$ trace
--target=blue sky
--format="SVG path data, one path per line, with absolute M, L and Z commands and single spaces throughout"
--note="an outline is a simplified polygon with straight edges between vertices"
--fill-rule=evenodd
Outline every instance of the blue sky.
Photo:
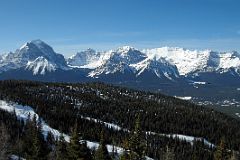
M 210 49 L 224 51 L 236 50 L 240 51 L 240 0 L 20 0 L 2 0 L 0 3 L 0 53 L 13 51 L 26 42 L 35 39 L 41 39 L 49 44 L 58 52 L 68 56 L 78 51 L 88 48 L 93 48 L 99 50 L 106 50 L 125 45 L 130 45 L 140 49 L 167 46 L 173 46 L 194 49 Z

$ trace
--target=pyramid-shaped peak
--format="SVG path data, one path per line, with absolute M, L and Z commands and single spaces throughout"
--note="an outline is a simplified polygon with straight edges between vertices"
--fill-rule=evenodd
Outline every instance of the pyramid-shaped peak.
M 40 49 L 45 48 L 51 48 L 48 44 L 43 41 L 39 39 L 35 39 L 37 40 L 33 40 L 26 43 L 21 47 L 20 46 L 20 50 L 24 49 L 28 49 L 34 47 L 35 48 L 36 47 Z

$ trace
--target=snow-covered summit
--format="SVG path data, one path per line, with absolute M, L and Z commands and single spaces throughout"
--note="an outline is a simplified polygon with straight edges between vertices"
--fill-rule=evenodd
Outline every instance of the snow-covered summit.
M 132 68 L 129 66 L 132 64 L 138 63 L 141 61 L 142 61 L 148 57 L 144 54 L 140 52 L 140 51 L 128 46 L 123 46 L 125 47 L 121 47 L 115 50 L 111 50 L 111 51 L 105 53 L 105 54 L 107 53 L 109 57 L 103 61 L 102 60 L 102 65 L 98 67 L 89 74 L 89 76 L 94 77 L 98 76 L 102 74 L 113 74 L 119 72 L 119 73 L 132 72 Z
M 40 40 L 34 40 L 29 42 L 28 42 L 14 52 L 11 52 L 7 54 L 2 57 L 2 60 L 0 60 L 0 72 L 2 72 L 14 69 L 18 69 L 24 67 L 26 67 L 31 62 L 39 63 L 39 60 L 44 58 L 46 60 L 50 63 L 55 65 L 57 68 L 66 69 L 67 67 L 66 62 L 62 54 L 57 54 L 49 45 L 44 42 Z M 41 57 L 40 59 L 38 58 Z
M 21 47 L 20 49 L 16 50 L 15 54 L 15 57 L 19 57 L 20 58 L 24 61 L 27 61 L 36 59 L 38 57 L 42 56 L 51 61 L 59 61 L 56 63 L 63 65 L 65 65 L 65 61 L 64 57 L 60 54 L 57 54 L 53 49 L 53 48 L 44 42 L 40 40 L 34 40 L 29 42 L 28 42 Z

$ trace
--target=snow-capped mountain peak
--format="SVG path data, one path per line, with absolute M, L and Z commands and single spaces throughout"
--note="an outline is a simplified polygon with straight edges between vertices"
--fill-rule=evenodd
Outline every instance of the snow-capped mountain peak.
M 52 56 L 53 58 L 56 54 L 53 49 L 53 48 L 49 46 L 49 45 L 44 42 L 40 40 L 34 40 L 26 43 L 16 51 L 16 54 L 18 54 L 18 56 L 28 57 L 30 58 L 35 57 L 32 59 L 34 59 L 39 56 L 44 56 L 49 58 L 47 59 L 51 59 Z
M 44 42 L 40 40 L 34 40 L 29 42 L 28 42 L 14 52 L 11 52 L 3 56 L 2 60 L 0 62 L 0 73 L 6 71 L 19 68 L 26 67 L 26 65 L 30 62 L 34 62 L 37 58 L 42 57 L 52 64 L 56 64 L 54 65 L 58 67 L 56 68 L 65 69 L 67 68 L 66 62 L 62 54 L 57 54 L 49 45 Z
M 102 65 L 98 67 L 93 71 L 90 74 L 89 72 L 89 76 L 94 77 L 98 76 L 102 74 L 110 74 L 121 73 L 123 74 L 127 72 L 130 73 L 132 72 L 132 68 L 129 66 L 132 64 L 138 63 L 142 61 L 147 58 L 147 56 L 138 50 L 128 46 L 124 46 L 115 50 L 111 50 L 111 51 L 105 53 L 105 54 L 108 53 L 107 55 L 108 58 L 103 61 L 102 60 Z
M 146 72 L 150 72 L 154 74 L 159 78 L 163 78 L 164 77 L 171 80 L 179 77 L 179 74 L 176 66 L 170 63 L 166 60 L 163 58 L 161 58 L 157 59 L 156 56 L 151 56 L 136 64 L 132 64 L 131 66 L 134 70 L 136 72 L 136 76 L 140 76 Z

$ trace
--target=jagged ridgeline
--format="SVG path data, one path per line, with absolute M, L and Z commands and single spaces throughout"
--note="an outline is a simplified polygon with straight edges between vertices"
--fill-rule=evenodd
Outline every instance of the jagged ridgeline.
M 56 53 L 52 47 L 46 43 L 40 40 L 33 40 L 26 43 L 21 47 L 15 51 L 4 54 L 0 54 L 0 80 L 7 80 L 11 79 L 22 80 L 29 80 L 49 82 L 102 82 L 140 89 L 150 91 L 160 91 L 165 94 L 173 96 L 184 97 L 189 96 L 194 103 L 205 104 L 235 105 L 240 104 L 239 94 L 240 66 L 240 53 L 234 51 L 230 52 L 219 52 L 208 50 L 192 50 L 180 48 L 168 47 L 164 47 L 153 49 L 148 49 L 140 50 L 133 47 L 127 46 L 120 47 L 113 50 L 105 51 L 96 51 L 92 49 L 88 49 L 77 53 L 70 57 L 64 57 L 61 53 Z M 236 117 L 236 112 L 232 115 Z
M 214 155 L 220 150 L 216 146 L 223 143 L 227 154 L 235 153 L 239 151 L 240 137 L 240 125 L 239 121 L 223 114 L 208 108 L 195 105 L 189 102 L 160 94 L 140 91 L 98 83 L 50 83 L 27 81 L 6 80 L 8 81 L 0 81 L 0 98 L 4 101 L 32 107 L 33 109 L 44 122 L 53 128 L 71 136 L 76 132 L 76 121 L 77 123 L 77 129 L 81 135 L 81 139 L 102 144 L 107 144 L 116 146 L 125 149 L 123 158 L 136 154 L 143 155 L 155 159 L 166 159 L 167 156 L 173 159 L 183 160 L 192 159 L 214 159 Z M 12 118 L 14 114 L 8 114 L 1 110 L 0 115 L 2 126 L 7 126 L 5 133 L 12 133 L 8 136 L 14 137 L 9 143 L 8 147 L 13 146 L 20 146 L 24 144 L 26 140 L 21 140 L 26 134 L 24 129 L 24 124 L 19 122 L 17 118 Z M 45 155 L 45 159 L 51 159 L 48 157 L 54 157 L 54 147 L 48 147 L 60 143 L 58 142 L 43 142 L 42 146 L 49 149 L 42 150 L 42 155 Z M 25 158 L 26 152 L 23 147 L 19 153 L 19 148 L 13 147 L 7 152 L 21 155 Z M 91 155 L 91 158 L 96 159 L 96 155 L 99 155 L 106 150 L 101 146 L 101 150 L 93 151 L 86 150 L 87 153 Z M 114 150 L 108 154 L 111 157 L 116 159 L 121 155 L 115 154 Z M 129 156 L 126 152 L 130 150 Z M 27 136 L 30 139 L 35 137 Z M 17 141 L 16 137 L 19 137 Z

